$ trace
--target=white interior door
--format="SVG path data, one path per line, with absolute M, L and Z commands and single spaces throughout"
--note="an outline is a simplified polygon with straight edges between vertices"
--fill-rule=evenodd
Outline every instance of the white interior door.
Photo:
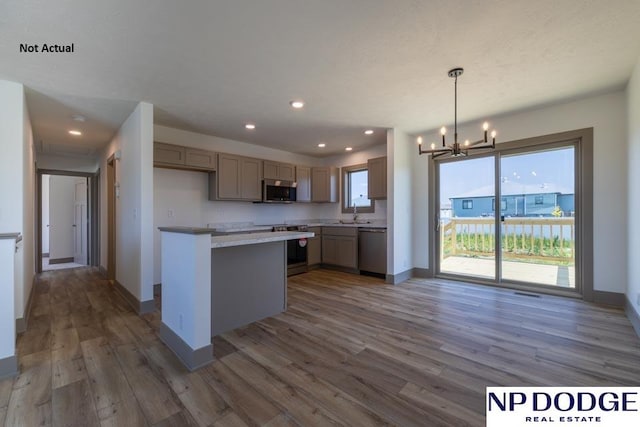
M 74 202 L 74 262 L 78 264 L 85 265 L 87 264 L 87 223 L 88 219 L 87 214 L 87 178 L 80 178 L 75 181 Z

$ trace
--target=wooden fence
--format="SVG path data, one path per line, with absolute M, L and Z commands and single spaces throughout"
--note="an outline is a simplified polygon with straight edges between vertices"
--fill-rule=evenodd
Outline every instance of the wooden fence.
M 573 217 L 554 218 L 517 217 L 507 218 L 501 222 L 503 259 L 522 260 L 535 260 L 573 264 L 574 260 L 575 240 L 575 222 Z M 483 218 L 452 218 L 441 222 L 440 235 L 441 255 L 442 259 L 455 255 L 472 256 L 493 256 L 495 251 L 495 218 Z

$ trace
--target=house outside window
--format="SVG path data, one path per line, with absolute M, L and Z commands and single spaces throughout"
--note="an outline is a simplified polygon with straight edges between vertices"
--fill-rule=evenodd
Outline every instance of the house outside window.
M 502 198 L 501 201 L 501 211 L 503 212 L 507 210 L 507 200 L 506 198 Z M 495 199 L 496 198 L 492 199 L 492 210 L 495 211 Z
M 473 209 L 473 200 L 463 200 L 462 203 L 462 209 Z
M 543 205 L 544 203 L 544 197 L 542 196 L 535 196 L 535 205 Z

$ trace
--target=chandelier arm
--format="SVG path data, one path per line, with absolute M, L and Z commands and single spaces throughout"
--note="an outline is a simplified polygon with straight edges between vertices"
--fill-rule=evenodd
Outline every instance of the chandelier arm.
M 493 147 L 489 144 L 490 145 L 482 146 L 469 146 L 464 149 L 468 150 L 487 149 L 492 149 Z
M 437 153 L 433 153 L 432 156 L 433 159 L 443 156 L 449 152 L 451 151 L 445 152 L 444 150 L 443 152 Z
M 489 144 L 488 141 L 486 141 L 483 139 L 476 141 L 472 143 L 465 147 L 472 147 L 477 145 L 482 144 L 484 143 Z
M 419 153 L 422 154 L 444 153 L 448 153 L 452 151 L 452 149 L 448 147 L 447 148 L 443 148 L 427 149 L 429 150 L 422 149 L 419 145 Z

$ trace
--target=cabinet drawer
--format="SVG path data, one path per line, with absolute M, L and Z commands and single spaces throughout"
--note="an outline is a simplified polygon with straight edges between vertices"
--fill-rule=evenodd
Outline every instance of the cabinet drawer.
M 322 227 L 322 235 L 345 236 L 354 236 L 354 237 L 358 235 L 358 227 Z

